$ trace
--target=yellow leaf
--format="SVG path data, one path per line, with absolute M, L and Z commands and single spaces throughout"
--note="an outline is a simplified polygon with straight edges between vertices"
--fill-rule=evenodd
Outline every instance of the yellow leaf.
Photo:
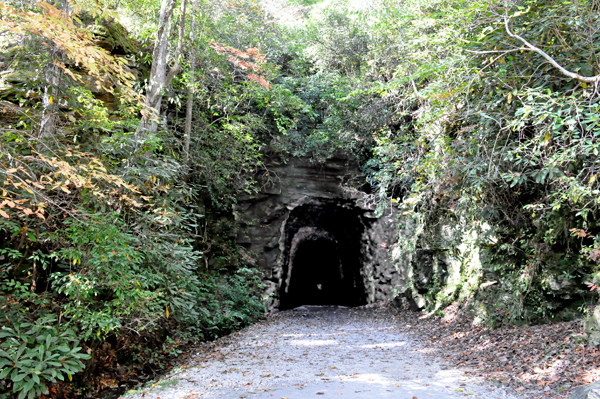
M 67 187 L 61 186 L 60 185 L 60 189 L 68 194 L 72 193 L 71 192 L 71 191 L 66 188 Z
M 137 284 L 137 285 L 141 287 L 141 285 L 138 281 Z M 167 315 L 168 313 L 168 308 L 167 310 Z
M 70 374 L 68 374 L 68 377 L 71 382 L 72 380 L 72 375 Z
M 49 104 L 52 104 L 53 100 L 53 97 L 51 96 L 50 95 L 48 100 Z
M 512 102 L 512 93 L 509 93 L 508 95 L 507 102 L 510 103 Z
M 73 259 L 73 265 L 76 265 L 77 263 L 77 259 Z
M 591 184 L 595 182 L 596 180 L 596 176 L 591 176 L 588 182 L 588 184 Z
M 167 305 L 166 310 L 166 317 L 169 318 L 169 310 Z
M 551 135 L 550 137 L 550 133 L 551 132 L 547 131 L 544 137 L 543 145 L 544 143 L 544 145 L 548 145 L 550 143 Z

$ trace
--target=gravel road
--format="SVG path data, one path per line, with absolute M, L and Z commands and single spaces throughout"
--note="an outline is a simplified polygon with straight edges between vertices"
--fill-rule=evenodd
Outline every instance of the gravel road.
M 500 388 L 463 375 L 460 371 L 425 354 L 428 350 L 419 344 L 418 338 L 404 332 L 405 326 L 397 320 L 393 311 L 386 309 L 344 308 L 307 306 L 280 313 L 266 321 L 252 326 L 233 336 L 225 344 L 208 355 L 202 354 L 186 369 L 177 371 L 154 386 L 124 396 L 128 399 L 151 399 L 254 398 L 347 398 L 444 399 L 466 397 L 486 399 L 517 398 Z

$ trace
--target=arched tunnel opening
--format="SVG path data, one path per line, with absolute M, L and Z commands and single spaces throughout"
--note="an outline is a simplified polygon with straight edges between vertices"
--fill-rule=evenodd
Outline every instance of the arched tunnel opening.
M 283 276 L 280 293 L 280 310 L 290 309 L 303 305 L 325 305 L 358 306 L 366 304 L 367 297 L 362 269 L 362 238 L 365 227 L 364 211 L 349 201 L 335 200 L 321 200 L 296 207 L 291 211 L 285 226 L 285 243 Z

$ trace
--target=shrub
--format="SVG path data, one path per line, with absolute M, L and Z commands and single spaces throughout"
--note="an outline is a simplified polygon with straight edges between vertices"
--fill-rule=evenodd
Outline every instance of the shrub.
M 82 360 L 88 359 L 92 356 L 80 352 L 82 348 L 78 346 L 78 340 L 73 330 L 60 331 L 55 315 L 48 315 L 30 323 L 22 317 L 13 322 L 11 327 L 3 326 L 0 332 L 0 337 L 3 341 L 0 345 L 0 379 L 10 378 L 14 394 L 19 392 L 18 399 L 26 398 L 31 399 L 42 394 L 47 389 L 46 382 L 64 381 L 66 377 L 72 380 L 72 375 L 84 369 L 84 364 Z

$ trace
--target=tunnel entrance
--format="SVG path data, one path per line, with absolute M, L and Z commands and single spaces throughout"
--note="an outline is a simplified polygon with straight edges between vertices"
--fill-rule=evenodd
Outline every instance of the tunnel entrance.
M 362 270 L 362 238 L 366 223 L 363 217 L 363 211 L 351 203 L 338 200 L 322 200 L 299 206 L 292 210 L 285 226 L 285 260 L 280 293 L 280 310 L 295 308 L 302 305 L 328 305 L 357 306 L 366 304 L 367 298 Z

